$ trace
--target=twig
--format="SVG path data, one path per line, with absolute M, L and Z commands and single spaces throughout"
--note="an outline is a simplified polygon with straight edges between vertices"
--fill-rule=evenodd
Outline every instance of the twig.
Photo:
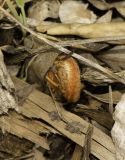
M 59 110 L 58 106 L 55 100 L 55 98 L 52 91 L 50 86 L 48 82 L 47 85 L 48 87 L 53 100 L 56 110 L 60 118 L 63 120 L 62 115 Z
M 83 39 L 77 40 L 67 40 L 62 42 L 58 42 L 59 45 L 63 46 L 67 46 L 80 45 L 90 43 L 102 42 L 109 41 L 124 40 L 125 40 L 125 36 L 115 36 L 113 37 L 96 38 L 90 39 L 81 40 Z
M 83 148 L 83 155 L 82 160 L 90 160 L 89 156 L 91 152 L 91 143 L 93 130 L 93 126 L 91 124 L 88 128 L 85 138 L 85 146 Z
M 6 1 L 7 0 L 4 0 L 1 5 L 3 7 Z
M 112 115 L 113 113 L 113 101 L 112 88 L 110 84 L 109 87 L 109 111 Z
M 83 92 L 88 95 L 97 100 L 104 103 L 108 103 L 106 100 L 93 94 L 88 91 L 84 89 Z
M 57 49 L 66 54 L 70 54 L 71 52 L 71 51 L 63 47 L 62 47 L 54 42 L 51 41 L 47 39 L 41 35 L 33 31 L 22 24 L 17 20 L 9 13 L 3 8 L 0 5 L 0 10 L 7 16 L 9 17 L 24 29 L 28 32 L 32 34 L 34 36 L 41 40 Z M 85 64 L 99 71 L 100 71 L 110 77 L 117 80 L 117 81 L 122 83 L 125 84 L 125 80 L 124 80 L 120 77 L 116 75 L 111 71 L 107 69 L 106 69 L 98 64 L 95 63 L 90 60 L 83 57 L 75 53 L 73 53 L 72 56 L 73 57 L 81 61 Z M 125 37 L 124 38 L 125 40 Z

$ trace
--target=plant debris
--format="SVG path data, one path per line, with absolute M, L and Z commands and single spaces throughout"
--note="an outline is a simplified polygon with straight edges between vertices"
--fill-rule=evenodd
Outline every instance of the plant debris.
M 0 159 L 51 160 L 108 160 L 123 159 L 124 155 L 124 145 L 120 142 L 124 141 L 124 122 L 123 117 L 124 111 L 125 73 L 125 24 L 124 20 L 125 14 L 125 1 L 95 0 L 36 0 L 17 1 L 9 0 L 0 1 L 0 96 L 0 136 L 1 140 L 0 147 Z

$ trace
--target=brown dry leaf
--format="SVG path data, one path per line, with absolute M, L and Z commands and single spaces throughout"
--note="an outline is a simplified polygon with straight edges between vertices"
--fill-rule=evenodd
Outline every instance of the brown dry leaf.
M 96 56 L 100 59 L 100 60 L 104 62 L 113 69 L 114 72 L 118 72 L 122 70 L 125 70 L 125 49 L 118 49 L 114 50 L 107 50 L 109 51 L 102 52 Z
M 35 57 L 32 58 L 29 62 L 26 68 L 26 75 L 27 81 L 31 83 L 31 84 L 33 83 L 37 83 L 41 85 L 44 90 L 45 86 L 45 76 L 48 70 L 52 67 L 55 60 L 60 53 L 61 52 L 59 52 L 56 50 L 52 50 L 54 49 L 47 51 L 43 52 L 45 53 L 40 54 Z
M 19 72 L 20 66 L 18 65 L 8 65 L 10 66 L 6 66 L 8 71 L 10 75 L 15 76 L 17 76 L 18 72 Z
M 112 2 L 112 1 L 109 3 L 108 3 L 104 0 L 99 1 L 101 0 L 88 0 L 92 5 L 101 10 L 107 10 L 112 8 L 123 7 L 125 6 L 125 2 L 124 1 L 116 2 Z
M 92 61 L 92 62 L 96 62 L 94 63 L 99 64 L 99 61 L 90 53 L 81 53 L 80 55 Z M 83 68 L 83 70 L 84 70 L 84 69 Z
M 109 103 L 110 102 L 109 99 L 110 101 L 109 96 L 110 98 L 109 94 L 110 93 L 98 94 L 93 94 L 85 90 L 83 90 L 86 94 L 98 100 L 99 101 L 103 102 L 104 103 Z M 112 95 L 113 99 L 112 97 L 113 101 L 113 104 L 117 104 L 121 98 L 122 94 L 122 92 L 118 91 L 112 91 Z
M 88 0 L 92 5 L 101 10 L 108 10 L 113 8 L 117 8 L 116 9 L 124 18 L 125 16 L 125 2 L 124 1 L 122 2 L 123 1 L 118 2 L 114 2 L 108 3 L 106 1 L 102 0 L 101 1 L 99 0 Z
M 29 18 L 35 19 L 36 21 L 41 22 L 44 20 L 48 18 L 58 18 L 59 6 L 60 4 L 58 0 L 51 0 L 51 2 L 48 0 L 40 0 L 42 1 L 37 1 L 37 2 L 33 4 L 34 5 L 30 7 L 28 11 L 28 14 Z
M 85 109 L 81 108 L 83 109 L 79 109 L 76 111 L 78 115 L 86 115 L 86 116 L 91 118 L 96 121 L 96 122 L 100 124 L 106 128 L 108 128 L 110 131 L 112 127 L 114 123 L 114 122 L 112 118 L 112 115 L 109 113 L 104 111 L 100 111 L 95 109 Z
M 16 95 L 18 98 L 18 104 L 21 105 L 23 104 L 26 99 L 33 90 L 35 87 L 34 85 L 28 85 L 23 88 L 19 88 L 21 89 L 16 90 Z
M 87 10 L 88 4 L 86 4 L 80 1 L 68 0 L 69 1 L 65 1 L 60 5 L 59 12 L 59 16 L 62 23 L 80 23 L 87 24 L 94 23 L 96 20 L 96 15 L 92 12 L 94 11 L 90 11 L 88 8 Z
M 96 86 L 97 85 L 103 85 L 107 83 L 111 83 L 118 82 L 118 81 L 111 78 L 109 78 L 105 75 L 99 72 L 94 70 L 95 69 L 89 68 L 88 67 L 84 69 L 83 70 L 81 74 L 81 78 L 83 81 L 87 81 L 91 83 Z M 117 74 L 118 76 L 123 78 L 124 80 L 125 78 L 125 70 L 123 70 L 119 72 L 115 72 L 116 76 Z
M 109 11 L 99 18 L 96 23 L 107 23 L 111 22 L 112 18 L 112 10 L 109 10 Z
M 117 11 L 124 17 L 125 17 L 125 7 L 116 7 Z
M 110 5 L 109 4 L 104 1 L 106 0 L 88 0 L 92 5 L 101 10 L 106 10 L 110 9 Z
M 87 105 L 89 108 L 90 109 L 99 109 L 101 106 L 102 104 L 103 103 L 95 99 L 91 98 L 89 98 L 89 104 Z

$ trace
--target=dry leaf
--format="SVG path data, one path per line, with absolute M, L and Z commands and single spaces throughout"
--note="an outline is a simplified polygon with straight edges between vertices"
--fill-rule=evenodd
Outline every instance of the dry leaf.
M 103 52 L 96 56 L 100 59 L 100 60 L 104 62 L 114 70 L 114 72 L 118 72 L 124 69 L 125 69 L 125 49 L 118 49 L 120 50 L 116 49 L 118 50 L 110 50 Z
M 89 68 L 85 68 L 87 69 L 83 69 L 82 74 L 81 76 L 82 80 L 87 81 L 93 84 L 94 85 L 103 85 L 107 83 L 111 83 L 118 82 L 118 81 L 111 78 L 109 78 L 105 75 L 100 73 L 100 72 L 93 70 L 95 69 Z M 114 74 L 118 75 L 118 76 L 123 78 L 124 80 L 125 78 L 125 70 L 120 71 L 122 72 L 117 72 Z
M 112 10 L 110 10 L 102 16 L 97 20 L 97 23 L 107 23 L 111 22 L 112 18 Z
M 87 24 L 94 23 L 96 20 L 96 16 L 93 12 L 88 9 L 87 10 L 88 4 L 85 4 L 80 1 L 68 0 L 70 1 L 64 1 L 61 5 L 59 9 L 59 16 L 62 23 L 80 23 Z
M 104 0 L 88 0 L 90 3 L 98 9 L 103 10 L 107 10 L 113 8 L 121 7 L 125 7 L 125 2 L 124 1 L 116 2 L 112 2 L 112 1 L 109 3 L 108 3 Z
M 106 0 L 88 0 L 92 5 L 101 10 L 106 10 L 110 9 L 110 8 L 109 4 L 104 1 Z
M 125 17 L 125 7 L 116 7 L 117 11 L 124 17 Z
M 50 0 L 52 1 L 46 0 L 40 0 L 42 1 L 37 1 L 37 2 L 33 4 L 33 6 L 29 8 L 28 13 L 29 18 L 35 19 L 36 21 L 41 22 L 46 19 L 49 18 L 58 18 L 58 14 L 59 6 L 60 5 L 58 1 L 59 0 Z

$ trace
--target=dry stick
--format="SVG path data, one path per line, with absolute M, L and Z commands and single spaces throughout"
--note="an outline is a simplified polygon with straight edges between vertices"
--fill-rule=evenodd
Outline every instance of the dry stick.
M 82 160 L 90 160 L 89 156 L 91 153 L 91 143 L 93 131 L 93 127 L 91 124 L 88 128 L 85 138 L 85 146 L 83 148 L 83 153 Z
M 63 47 L 62 47 L 59 45 L 47 39 L 43 36 L 38 34 L 25 26 L 22 24 L 17 20 L 3 8 L 0 5 L 0 10 L 7 16 L 9 17 L 14 21 L 28 32 L 32 34 L 34 36 L 43 41 L 51 46 L 52 46 L 57 49 L 65 53 L 66 54 L 70 54 L 71 52 L 71 51 Z M 73 57 L 81 61 L 85 64 L 99 71 L 100 71 L 110 77 L 117 80 L 118 81 L 124 84 L 125 84 L 125 80 L 121 79 L 120 77 L 116 75 L 111 71 L 107 69 L 106 69 L 98 64 L 95 63 L 90 60 L 83 57 L 75 53 L 73 53 L 72 56 Z M 124 38 L 125 40 L 125 37 Z
M 96 96 L 88 91 L 84 89 L 83 92 L 88 95 L 97 100 L 104 103 L 109 103 L 107 101 L 100 97 Z
M 112 37 L 108 37 L 100 38 L 96 38 L 81 40 L 83 39 L 77 40 L 69 40 L 58 42 L 56 43 L 62 46 L 67 46 L 80 45 L 90 43 L 102 42 L 109 41 L 124 40 L 125 40 L 125 36 L 116 36 Z
M 60 118 L 63 120 L 61 112 L 60 112 L 57 104 L 55 100 L 55 98 L 52 91 L 50 86 L 48 82 L 47 85 L 48 87 L 53 100 L 56 110 Z
M 57 112 L 58 113 L 59 117 L 62 121 L 66 122 L 68 124 L 68 121 L 63 117 L 62 112 L 61 110 L 60 111 L 57 102 L 55 101 L 55 98 L 50 86 L 49 83 L 47 83 L 48 88 L 52 97 Z M 61 108 L 60 108 L 61 109 Z
M 3 7 L 6 1 L 7 0 L 4 0 L 1 5 Z
M 113 101 L 112 88 L 110 84 L 109 87 L 109 111 L 112 115 L 113 113 Z

